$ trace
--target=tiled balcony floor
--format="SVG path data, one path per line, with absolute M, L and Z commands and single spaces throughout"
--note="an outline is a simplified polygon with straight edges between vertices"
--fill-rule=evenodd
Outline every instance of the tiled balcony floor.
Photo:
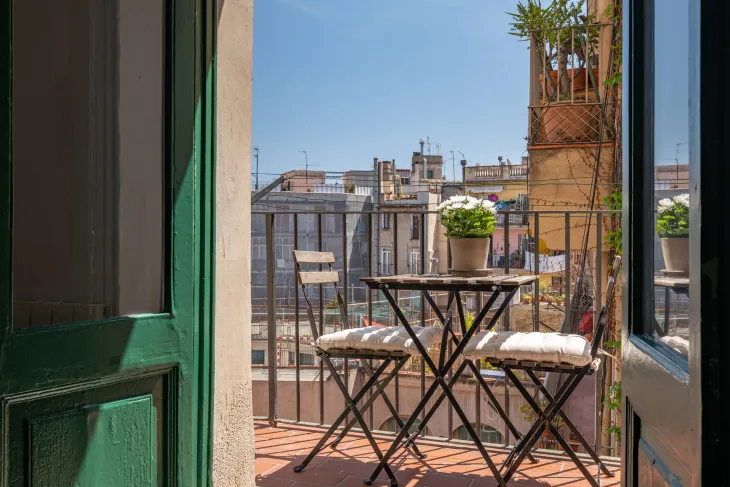
M 363 485 L 362 480 L 370 474 L 376 465 L 375 456 L 362 433 L 349 434 L 340 444 L 337 450 L 327 448 L 316 457 L 304 472 L 294 474 L 292 467 L 299 463 L 323 434 L 324 429 L 280 423 L 277 428 L 270 428 L 266 422 L 255 422 L 256 446 L 256 485 L 263 487 L 319 487 L 323 486 L 358 487 Z M 390 462 L 399 482 L 399 487 L 490 487 L 498 485 L 476 449 L 453 444 L 424 440 L 419 440 L 419 446 L 428 458 L 421 460 L 408 453 L 401 452 Z M 570 459 L 544 456 L 535 465 L 526 460 L 508 485 L 535 487 L 540 486 L 581 487 L 589 485 Z M 617 475 L 611 478 L 601 477 L 601 485 L 607 487 L 620 485 L 619 465 L 613 463 L 610 467 Z M 506 450 L 498 450 L 489 452 L 498 467 L 506 456 Z M 376 435 L 381 450 L 385 451 L 390 444 L 389 437 Z M 390 485 L 383 473 L 380 481 L 372 485 L 386 486 Z M 589 470 L 595 474 L 597 468 L 587 462 Z

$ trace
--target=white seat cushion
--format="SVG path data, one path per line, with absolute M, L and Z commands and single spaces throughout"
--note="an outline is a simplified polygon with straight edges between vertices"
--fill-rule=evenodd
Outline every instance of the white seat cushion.
M 499 361 L 508 359 L 522 361 L 548 362 L 569 364 L 580 367 L 584 366 L 592 362 L 590 342 L 580 335 L 553 333 L 531 332 L 505 332 L 497 333 L 490 331 L 484 331 L 475 335 L 465 348 L 464 355 L 470 359 L 494 359 Z
M 414 355 L 419 354 L 417 347 L 403 326 L 387 327 L 375 326 L 360 328 L 352 328 L 321 336 L 316 342 L 316 346 L 325 351 L 332 349 L 347 349 L 377 351 L 402 352 Z M 434 327 L 423 327 L 415 325 L 411 327 L 426 350 L 439 340 L 441 335 L 441 329 Z
M 679 353 L 684 357 L 688 357 L 689 353 L 689 341 L 681 336 L 672 336 L 668 335 L 660 338 L 660 340 Z

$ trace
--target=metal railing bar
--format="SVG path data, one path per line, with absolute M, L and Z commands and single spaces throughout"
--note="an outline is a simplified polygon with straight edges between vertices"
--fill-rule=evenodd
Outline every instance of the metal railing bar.
M 289 210 L 276 210 L 272 211 L 252 211 L 252 215 L 267 215 L 271 214 L 280 215 L 290 214 L 309 215 L 340 215 L 344 214 L 349 215 L 379 215 L 387 212 L 379 211 L 365 210 L 361 211 L 353 210 L 340 211 L 320 210 L 307 210 L 303 211 Z M 565 213 L 576 214 L 593 214 L 620 215 L 623 210 L 612 210 L 568 210 L 567 212 L 564 210 L 497 210 L 496 214 L 513 214 L 528 215 L 543 214 L 564 215 Z M 395 214 L 438 214 L 438 210 L 422 210 L 415 209 L 406 211 L 388 211 L 387 213 L 392 215 Z
M 540 283 L 540 258 L 539 244 L 540 240 L 539 223 L 539 214 L 536 214 L 534 218 L 535 229 L 534 236 L 535 240 L 534 255 L 535 274 L 538 276 L 538 280 L 534 284 L 534 297 L 533 301 L 534 311 L 533 315 L 534 321 L 533 330 L 538 332 L 540 323 L 539 318 L 540 295 L 539 297 Z
M 295 384 L 296 404 L 296 418 L 298 423 L 301 419 L 301 395 L 300 372 L 300 341 L 299 318 L 299 288 L 297 280 L 296 271 L 294 274 L 294 287 L 295 293 L 294 298 L 295 314 L 295 364 L 296 368 L 295 375 L 296 386 Z M 298 250 L 298 215 L 294 214 L 293 217 L 293 227 L 294 231 L 293 246 L 293 250 Z
M 565 300 L 564 302 L 566 313 L 568 315 L 571 308 L 571 269 L 572 265 L 571 248 L 571 243 L 570 214 L 566 212 L 565 215 L 565 269 L 565 284 L 564 282 L 565 289 L 564 296 Z
M 373 277 L 373 261 L 374 263 L 373 246 L 374 233 L 373 222 L 373 214 L 369 214 L 368 217 L 368 276 Z M 366 286 L 367 316 L 368 314 L 368 326 L 372 326 L 373 308 L 373 300 L 372 289 Z M 374 417 L 373 408 L 369 408 L 368 413 L 369 426 L 372 431 L 373 425 Z M 372 387 L 368 393 L 368 400 L 373 392 Z M 369 364 L 371 368 L 373 367 L 372 359 L 369 359 Z
M 510 252 L 510 217 L 505 218 L 504 231 L 504 242 L 503 246 L 504 252 L 504 270 L 505 274 L 510 274 L 510 258 L 509 260 Z M 504 331 L 510 331 L 511 327 L 511 318 L 510 307 L 509 304 L 505 307 L 502 317 L 502 326 Z M 507 297 L 508 293 L 504 293 L 504 297 Z
M 601 215 L 596 215 L 596 240 L 595 263 L 595 273 L 594 280 L 595 282 L 593 328 L 595 330 L 598 324 L 598 318 L 602 304 L 602 283 L 603 279 L 602 274 L 602 220 Z M 595 385 L 596 400 L 595 401 L 595 438 L 594 450 L 600 454 L 602 447 L 602 413 L 603 405 L 601 399 L 603 395 L 603 388 L 605 380 L 605 373 L 603 368 L 599 367 L 599 374 L 596 374 Z M 603 375 L 602 380 L 598 380 L 598 375 Z
M 349 323 L 346 322 L 349 318 L 347 313 L 348 307 L 348 294 L 347 253 L 347 214 L 342 214 L 342 262 L 343 270 L 342 274 L 343 290 L 342 296 L 344 304 L 345 312 L 344 322 L 341 324 L 342 330 L 349 328 Z M 344 358 L 343 370 L 344 374 L 344 383 L 349 388 L 349 358 Z M 345 419 L 345 424 L 349 424 L 350 419 L 348 414 Z M 346 409 L 348 406 L 347 399 L 343 399 L 345 407 Z
M 426 214 L 421 214 L 420 219 L 421 223 L 420 228 L 421 235 L 420 244 L 421 274 L 430 273 L 430 269 L 426 272 Z M 425 394 L 425 361 L 421 358 L 420 365 L 420 397 L 422 401 Z M 420 322 L 421 326 L 425 326 L 426 320 L 425 293 L 421 292 L 421 311 Z M 421 412 L 421 420 L 425 420 L 425 407 Z M 422 434 L 423 436 L 425 433 L 425 428 Z
M 324 362 L 320 357 L 319 370 L 320 414 L 320 424 L 324 424 L 324 376 Z M 324 334 L 324 312 L 323 287 L 320 283 L 319 288 L 319 332 L 320 336 Z M 318 214 L 317 233 L 317 241 L 318 251 L 323 251 L 323 223 L 322 214 Z M 323 269 L 321 264 L 318 266 L 320 271 Z
M 269 298 L 267 304 L 267 311 L 268 333 L 269 337 L 276 337 L 275 301 L 274 274 L 275 270 L 274 261 L 275 256 L 274 249 L 274 215 L 267 215 L 266 220 L 266 238 L 267 246 L 266 250 L 267 284 L 268 285 L 267 294 Z M 275 339 L 269 338 L 267 343 L 268 363 L 268 422 L 271 427 L 276 427 L 277 405 L 277 366 L 276 344 Z

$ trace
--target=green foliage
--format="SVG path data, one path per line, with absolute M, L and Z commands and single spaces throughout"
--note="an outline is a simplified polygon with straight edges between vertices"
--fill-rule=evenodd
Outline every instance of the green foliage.
M 605 402 L 609 410 L 616 411 L 616 417 L 620 419 L 621 415 L 622 389 L 622 382 L 617 380 L 609 389 L 609 395 Z M 613 424 L 607 429 L 608 433 L 616 435 L 617 441 L 620 445 L 622 432 L 620 424 Z
M 466 311 L 464 316 L 465 322 L 465 326 L 468 332 L 468 330 L 470 330 L 474 323 L 474 319 L 475 317 L 473 313 L 469 311 Z
M 543 8 L 542 0 L 527 0 L 525 4 L 520 0 L 516 7 L 517 11 L 513 13 L 507 12 L 515 22 L 510 23 L 511 28 L 509 33 L 526 41 L 530 41 L 530 32 L 537 29 L 545 29 L 546 42 L 555 47 L 559 36 L 561 40 L 561 45 L 568 45 L 571 41 L 570 27 L 576 25 L 576 19 L 583 16 L 584 0 L 573 1 L 563 0 L 555 0 Z
M 539 419 L 535 412 L 528 403 L 524 402 L 520 406 L 520 410 L 526 422 L 533 423 Z M 556 429 L 563 425 L 563 419 L 559 416 L 557 416 L 553 419 L 552 424 Z M 545 410 L 546 407 L 547 409 L 548 403 L 545 399 L 541 401 L 537 401 L 541 409 Z
M 351 194 L 355 192 L 355 185 L 353 184 L 345 184 L 344 186 L 346 194 L 347 193 L 351 193 Z
M 526 41 L 533 40 L 532 46 L 537 50 L 537 58 L 540 63 L 540 71 L 552 71 L 557 69 L 559 78 L 562 82 L 557 83 L 549 76 L 546 81 L 552 86 L 547 97 L 552 101 L 570 98 L 570 77 L 567 71 L 569 58 L 571 58 L 571 68 L 584 68 L 589 63 L 585 53 L 590 53 L 590 67 L 597 67 L 597 51 L 600 32 L 593 16 L 584 15 L 585 0 L 554 0 L 544 6 L 542 0 L 527 0 L 518 2 L 515 13 L 508 13 L 513 19 L 509 33 Z
M 616 230 L 607 233 L 604 237 L 604 239 L 611 249 L 615 250 L 618 255 L 622 255 L 622 227 L 619 219 Z M 619 211 L 622 209 L 622 194 L 620 190 L 616 190 L 601 201 L 608 206 L 610 210 Z
M 689 236 L 689 195 L 685 193 L 672 198 L 661 199 L 657 208 L 657 224 L 656 229 L 660 238 L 685 238 Z
M 605 16 L 614 24 L 614 39 L 611 48 L 613 55 L 613 75 L 607 79 L 604 83 L 609 86 L 617 86 L 621 84 L 622 80 L 622 31 L 622 4 L 621 0 L 616 0 L 616 3 L 610 4 L 605 11 Z
M 446 237 L 451 238 L 487 238 L 493 233 L 495 218 L 495 211 L 493 202 L 467 196 L 454 196 L 437 207 L 441 216 L 441 223 L 446 229 Z

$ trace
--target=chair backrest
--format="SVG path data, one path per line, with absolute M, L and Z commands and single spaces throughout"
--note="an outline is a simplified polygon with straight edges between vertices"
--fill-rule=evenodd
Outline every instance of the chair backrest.
M 601 345 L 603 336 L 607 323 L 609 315 L 609 309 L 612 303 L 616 287 L 616 280 L 621 266 L 622 260 L 621 256 L 617 255 L 614 261 L 611 274 L 609 277 L 607 285 L 604 304 L 599 314 L 597 326 L 595 326 L 594 335 L 591 346 L 591 353 L 594 360 Z
M 339 279 L 339 275 L 337 271 L 332 270 L 332 264 L 336 262 L 333 252 L 323 252 L 294 250 L 293 255 L 297 279 L 301 286 L 307 307 L 312 335 L 315 340 L 319 337 L 319 330 L 317 330 L 313 309 L 307 293 L 307 285 L 319 285 L 332 284 L 334 288 L 343 328 L 348 328 L 347 314 L 344 301 L 338 287 Z M 327 265 L 328 270 L 303 271 L 301 266 L 306 264 L 313 265 L 318 265 L 321 270 L 322 265 Z

